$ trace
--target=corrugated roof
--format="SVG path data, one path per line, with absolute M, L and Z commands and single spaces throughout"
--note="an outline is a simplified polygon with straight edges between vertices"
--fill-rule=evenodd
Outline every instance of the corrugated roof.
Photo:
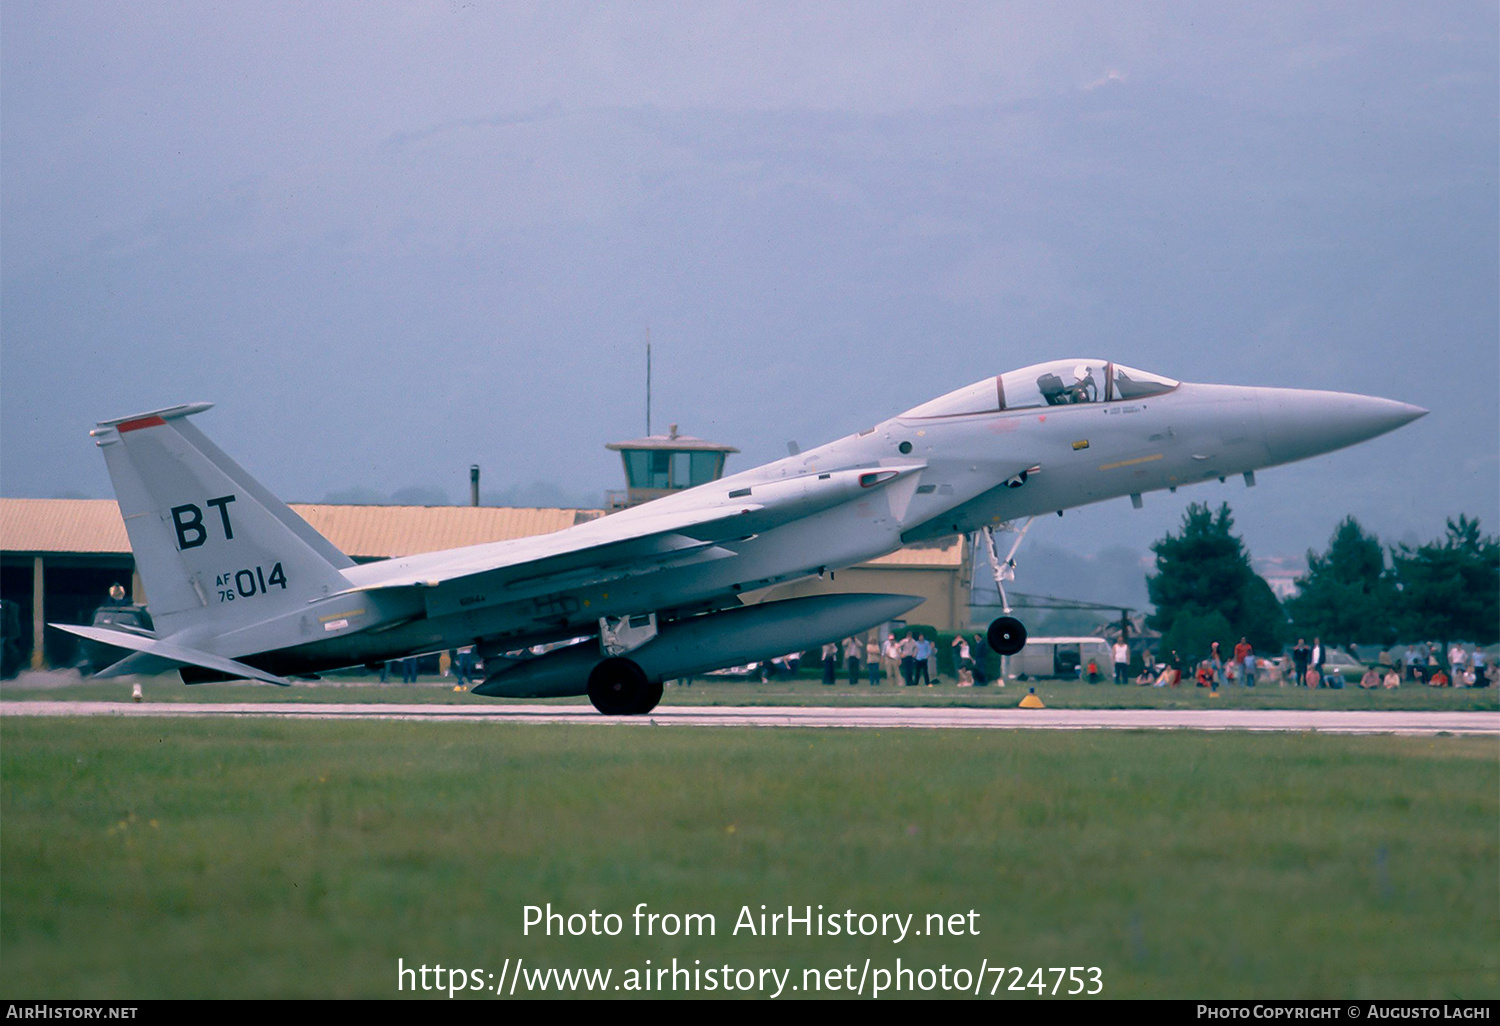
M 963 540 L 959 535 L 940 542 L 926 542 L 916 543 L 884 556 L 859 565 L 888 568 L 914 568 L 961 567 L 964 560 L 964 549 Z
M 291 504 L 291 508 L 342 551 L 357 559 L 388 558 L 550 533 L 602 515 L 601 511 L 545 508 Z M 117 505 L 113 500 L 32 499 L 0 498 L 0 548 L 8 552 L 130 554 L 129 542 Z M 939 543 L 918 543 L 862 565 L 879 567 L 959 567 L 963 561 L 962 540 L 956 537 Z
M 355 558 L 394 557 L 551 533 L 592 518 L 598 512 L 547 508 L 368 506 L 344 505 L 298 505 L 291 507 L 338 548 Z
M 385 558 L 550 533 L 599 516 L 601 511 L 589 510 L 486 507 L 433 507 L 294 504 L 290 507 L 341 550 L 358 559 Z M 4 499 L 0 499 L 0 547 L 9 552 L 129 554 L 129 541 L 116 503 L 112 500 Z
M 6 551 L 36 552 L 129 554 L 130 548 L 122 517 L 114 500 L 24 499 L 4 498 L 0 500 L 0 546 Z

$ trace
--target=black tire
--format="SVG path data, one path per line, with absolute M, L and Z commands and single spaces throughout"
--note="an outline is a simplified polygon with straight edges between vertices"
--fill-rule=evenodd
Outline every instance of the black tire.
M 650 682 L 640 667 L 631 660 L 623 657 L 609 657 L 598 663 L 590 673 L 588 681 L 588 695 L 595 708 L 604 715 L 642 715 L 650 712 L 659 702 L 663 693 L 663 684 Z
M 987 632 L 987 640 L 990 647 L 1003 656 L 1013 655 L 1021 651 L 1026 644 L 1027 634 L 1025 627 L 1019 620 L 1012 617 L 1005 616 L 995 619 L 989 626 Z

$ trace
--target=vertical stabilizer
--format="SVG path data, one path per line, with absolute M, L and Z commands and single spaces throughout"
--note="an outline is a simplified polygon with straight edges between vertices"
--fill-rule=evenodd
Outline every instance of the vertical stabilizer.
M 185 419 L 211 406 L 203 402 L 102 422 L 91 434 L 102 448 L 159 637 L 212 623 L 216 633 L 269 619 L 348 586 L 339 569 L 355 564 L 243 470 Z

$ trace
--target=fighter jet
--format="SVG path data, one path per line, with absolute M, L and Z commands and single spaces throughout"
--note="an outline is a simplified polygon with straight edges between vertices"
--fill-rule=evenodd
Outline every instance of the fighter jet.
M 587 694 L 602 714 L 646 714 L 660 701 L 664 681 L 849 636 L 899 616 L 921 600 L 902 595 L 824 595 L 771 602 L 747 603 L 750 592 L 878 558 L 911 542 L 989 529 L 1035 515 L 1115 498 L 1240 475 L 1336 450 L 1396 429 L 1427 412 L 1406 403 L 1339 392 L 1184 383 L 1104 360 L 1070 358 L 985 378 L 837 441 L 555 533 L 357 565 L 230 459 L 189 420 L 211 404 L 182 405 L 102 422 L 91 432 L 106 461 L 148 599 L 154 630 L 52 625 L 131 652 L 97 677 L 177 671 L 185 683 L 244 678 L 280 684 L 330 670 L 474 644 L 491 674 L 474 691 L 504 698 Z M 1025 643 L 1025 626 L 1007 615 L 992 623 L 988 636 L 999 651 L 1014 653 Z M 502 654 L 582 638 L 530 660 L 501 658 Z

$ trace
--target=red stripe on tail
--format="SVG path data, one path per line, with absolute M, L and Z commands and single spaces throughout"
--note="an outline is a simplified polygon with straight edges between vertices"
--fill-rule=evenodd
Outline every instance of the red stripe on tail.
M 165 420 L 158 416 L 151 416 L 123 422 L 117 426 L 117 430 L 122 433 L 139 429 L 158 426 L 165 426 Z

